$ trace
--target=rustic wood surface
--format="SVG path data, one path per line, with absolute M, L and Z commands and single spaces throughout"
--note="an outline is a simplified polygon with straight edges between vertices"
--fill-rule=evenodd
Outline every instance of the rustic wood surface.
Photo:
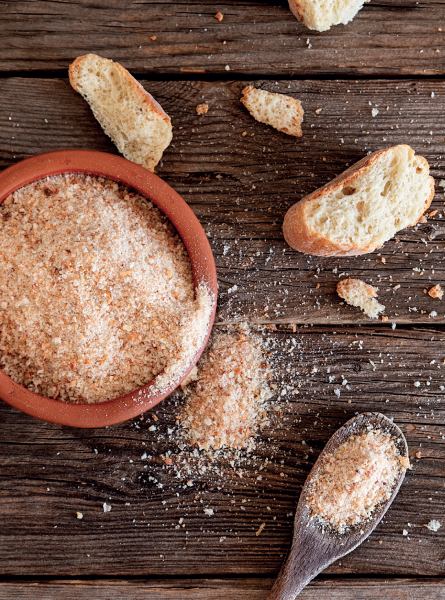
M 235 0 L 216 2 L 201 0 L 154 0 L 150 1 L 90 0 L 1 0 L 0 5 L 0 69 L 4 71 L 65 69 L 74 55 L 95 51 L 123 62 L 137 72 L 158 75 L 163 73 L 212 74 L 225 73 L 228 65 L 232 73 L 259 75 L 267 74 L 273 77 L 335 74 L 392 75 L 442 75 L 445 70 L 445 37 L 441 28 L 444 24 L 445 0 L 372 0 L 347 27 L 340 26 L 322 34 L 305 29 L 291 14 L 286 0 Z M 214 17 L 217 9 L 225 15 L 221 24 Z
M 229 459 L 201 464 L 179 449 L 176 436 L 167 434 L 174 425 L 180 399 L 172 398 L 142 419 L 116 427 L 90 431 L 58 427 L 30 419 L 2 405 L 0 409 L 0 551 L 3 575 L 81 576 L 178 575 L 275 574 L 291 542 L 293 513 L 301 486 L 320 450 L 334 431 L 357 411 L 381 411 L 394 418 L 406 435 L 414 465 L 392 507 L 376 531 L 357 551 L 331 566 L 330 573 L 422 575 L 444 575 L 445 527 L 434 533 L 425 528 L 431 519 L 443 520 L 445 453 L 445 424 L 443 380 L 445 331 L 419 330 L 327 329 L 302 328 L 295 331 L 266 331 L 264 335 L 270 350 L 276 380 L 287 393 L 275 402 L 277 412 L 269 428 L 265 430 L 255 456 L 232 468 Z M 110 512 L 103 513 L 104 501 L 112 507 Z M 82 521 L 75 518 L 78 510 L 84 515 Z M 214 515 L 206 515 L 204 509 L 214 509 Z M 168 454 L 173 465 L 163 464 Z
M 116 581 L 110 580 L 84 581 L 70 580 L 66 581 L 30 582 L 25 584 L 21 582 L 0 583 L 0 600 L 61 600 L 145 600 L 171 600 L 175 599 L 186 600 L 265 600 L 272 584 L 270 579 L 186 579 L 181 580 L 164 580 Z M 390 580 L 365 578 L 361 580 L 353 579 L 317 580 L 298 597 L 302 600 L 371 600 L 443 600 L 445 592 L 445 580 L 417 579 L 398 579 Z
M 437 600 L 445 597 L 445 417 L 444 405 L 445 301 L 433 300 L 424 292 L 435 283 L 445 284 L 445 187 L 438 184 L 445 178 L 445 0 L 371 0 L 352 23 L 321 34 L 306 30 L 289 12 L 286 0 L 165 1 L 0 0 L 0 169 L 35 153 L 66 147 L 116 151 L 66 78 L 66 67 L 77 54 L 94 51 L 124 62 L 171 115 L 175 136 L 157 172 L 188 200 L 207 230 L 217 263 L 221 292 L 217 328 L 234 321 L 269 324 L 263 334 L 270 351 L 279 393 L 270 426 L 261 434 L 255 454 L 239 462 L 191 457 L 173 432 L 180 395 L 171 398 L 143 418 L 109 429 L 83 431 L 41 423 L 0 404 L 0 599 L 188 599 L 265 599 L 291 542 L 293 511 L 306 475 L 331 433 L 357 412 L 380 411 L 395 419 L 407 437 L 413 466 L 391 510 L 365 545 L 340 561 L 302 593 L 301 600 Z M 339 260 L 305 257 L 287 248 L 280 233 L 283 216 L 292 203 L 323 184 L 371 150 L 406 141 L 429 160 L 437 185 L 432 217 L 416 228 L 404 231 L 380 251 L 364 257 Z M 305 109 L 304 138 L 290 138 L 252 120 L 238 101 L 246 82 L 301 98 Z M 340 303 L 334 291 L 337 280 L 344 275 L 358 276 L 378 286 L 389 322 L 368 322 L 359 312 Z M 198 117 L 194 109 L 201 101 L 210 104 L 207 115 Z M 425 527 L 434 518 L 443 523 L 436 533 Z M 213 18 L 218 9 L 225 15 L 221 24 Z
M 445 281 L 445 268 L 442 257 L 445 246 L 445 188 L 438 185 L 433 208 L 439 212 L 425 224 L 402 232 L 379 251 L 366 256 L 347 259 L 308 257 L 292 250 L 285 244 L 281 232 L 283 216 L 292 203 L 329 180 L 368 152 L 392 144 L 408 142 L 430 161 L 437 185 L 445 176 L 445 83 L 440 81 L 391 81 L 353 82 L 307 81 L 257 82 L 262 87 L 291 93 L 302 100 L 305 108 L 304 137 L 300 140 L 284 135 L 254 121 L 239 103 L 240 90 L 246 82 L 144 82 L 171 115 L 175 126 L 173 142 L 157 172 L 175 187 L 193 207 L 207 230 L 216 256 L 221 291 L 219 321 L 233 320 L 326 323 L 364 322 L 364 316 L 357 310 L 341 305 L 335 291 L 336 282 L 344 275 L 358 276 L 378 286 L 390 323 L 445 323 L 445 301 L 434 300 L 424 293 L 433 285 Z M 93 118 L 87 105 L 70 87 L 66 80 L 9 78 L 0 81 L 2 108 L 0 115 L 0 168 L 33 154 L 65 147 L 116 151 Z M 207 115 L 198 117 L 194 107 L 204 100 L 210 107 Z M 370 111 L 375 106 L 380 112 L 375 118 Z

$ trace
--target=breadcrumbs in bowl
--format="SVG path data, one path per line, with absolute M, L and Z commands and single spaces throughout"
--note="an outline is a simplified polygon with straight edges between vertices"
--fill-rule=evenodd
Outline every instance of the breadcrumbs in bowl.
M 0 398 L 35 416 L 64 424 L 88 427 L 112 424 L 140 414 L 171 393 L 194 366 L 206 344 L 214 318 L 217 288 L 214 260 L 205 234 L 190 208 L 166 183 L 144 169 L 119 157 L 90 151 L 62 151 L 29 159 L 3 172 L 0 178 Z

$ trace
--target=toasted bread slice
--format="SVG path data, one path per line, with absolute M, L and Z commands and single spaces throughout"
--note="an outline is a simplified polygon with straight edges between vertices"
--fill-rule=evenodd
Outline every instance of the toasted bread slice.
M 385 306 L 379 303 L 376 299 L 378 290 L 374 286 L 370 285 L 359 279 L 351 278 L 347 278 L 340 281 L 337 285 L 337 294 L 349 304 L 360 309 L 369 317 L 374 319 L 378 317 L 379 314 L 385 310 Z
M 328 30 L 332 26 L 340 24 L 346 24 L 352 20 L 368 0 L 289 0 L 289 6 L 293 14 L 310 29 L 322 32 Z
M 297 137 L 302 137 L 302 133 L 301 124 L 303 119 L 304 111 L 300 101 L 284 94 L 270 92 L 248 85 L 242 91 L 241 101 L 253 117 L 258 121 L 266 124 L 284 133 Z
M 164 151 L 172 140 L 172 127 L 170 118 L 156 101 L 123 66 L 118 63 L 94 54 L 88 54 L 76 58 L 69 68 L 69 77 L 72 87 L 85 98 L 104 131 L 112 140 L 123 155 L 128 159 L 144 166 L 152 172 L 160 160 Z
M 400 230 L 416 224 L 430 205 L 434 195 L 434 180 L 429 174 L 429 165 L 426 159 L 416 155 L 413 149 L 407 145 L 399 145 L 375 152 L 358 162 L 328 184 L 293 205 L 285 216 L 283 227 L 285 239 L 291 247 L 304 253 L 322 256 L 350 256 L 370 253 L 380 247 Z

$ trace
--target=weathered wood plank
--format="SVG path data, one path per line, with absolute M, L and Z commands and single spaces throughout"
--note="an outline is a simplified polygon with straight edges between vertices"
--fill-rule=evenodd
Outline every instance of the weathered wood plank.
M 286 210 L 293 202 L 326 182 L 369 151 L 392 144 L 408 142 L 429 159 L 437 182 L 445 178 L 445 82 L 402 82 L 375 81 L 361 82 L 257 82 L 264 87 L 290 93 L 302 99 L 305 108 L 304 137 L 300 140 L 279 133 L 253 120 L 240 105 L 239 98 L 243 82 L 145 82 L 171 115 L 175 126 L 173 143 L 167 151 L 159 173 L 179 191 L 193 207 L 209 234 L 216 257 L 221 288 L 220 321 L 238 320 L 322 323 L 363 321 L 361 312 L 341 305 L 335 293 L 336 282 L 342 274 L 362 277 L 380 288 L 380 299 L 386 306 L 390 321 L 420 323 L 445 322 L 444 302 L 432 299 L 423 292 L 437 282 L 445 282 L 445 268 L 442 258 L 445 248 L 444 189 L 438 186 L 434 207 L 440 212 L 426 224 L 402 232 L 379 252 L 362 257 L 343 259 L 307 257 L 288 248 L 281 235 L 281 223 Z M 66 81 L 12 78 L 0 81 L 2 108 L 0 112 L 0 167 L 4 167 L 25 156 L 62 147 L 88 148 L 115 151 L 91 115 L 86 103 L 72 91 Z M 195 107 L 201 101 L 209 102 L 209 113 L 203 117 L 196 116 Z M 376 106 L 380 112 L 374 119 L 370 110 Z
M 234 468 L 228 459 L 206 464 L 207 470 L 190 467 L 194 460 L 185 458 L 175 436 L 168 433 L 174 426 L 180 398 L 171 398 L 141 420 L 102 430 L 75 430 L 38 422 L 0 405 L 0 558 L 3 575 L 56 576 L 198 575 L 275 574 L 287 550 L 292 531 L 292 515 L 298 494 L 312 463 L 333 431 L 357 411 L 380 411 L 394 418 L 406 433 L 414 465 L 385 521 L 362 547 L 330 569 L 336 573 L 410 575 L 443 575 L 445 527 L 434 533 L 425 528 L 430 519 L 445 520 L 445 422 L 443 381 L 445 333 L 429 330 L 376 331 L 366 328 L 337 331 L 302 328 L 295 333 L 285 330 L 265 332 L 279 389 L 288 392 L 275 401 L 277 415 L 262 436 L 254 457 L 246 458 L 241 467 Z M 164 465 L 163 457 L 169 451 L 174 465 Z M 103 513 L 104 501 L 112 507 L 110 512 Z M 205 515 L 204 508 L 213 508 L 214 515 Z M 78 510 L 84 515 L 82 520 L 75 518 Z
M 66 68 L 75 55 L 95 51 L 121 61 L 139 73 L 225 73 L 228 66 L 233 73 L 273 75 L 346 74 L 410 75 L 441 74 L 445 72 L 445 38 L 441 29 L 445 7 L 445 0 L 390 0 L 374 1 L 365 7 L 352 23 L 321 34 L 305 29 L 291 14 L 285 0 L 227 0 L 215 3 L 200 0 L 154 1 L 133 0 L 123 3 L 118 0 L 80 1 L 62 0 L 2 0 L 0 4 L 0 71 Z M 224 13 L 224 20 L 219 24 L 214 17 L 217 9 Z
M 170 580 L 112 581 L 108 580 L 86 581 L 75 580 L 71 581 L 27 582 L 14 582 L 0 583 L 0 600 L 61 600 L 124 600 L 146 600 L 149 596 L 150 600 L 231 600 L 237 598 L 244 600 L 265 600 L 272 584 L 272 579 L 211 579 L 199 580 L 190 580 Z M 331 579 L 315 581 L 298 597 L 302 600 L 399 600 L 443 600 L 445 593 L 445 579 L 401 579 L 387 580 L 367 579 Z

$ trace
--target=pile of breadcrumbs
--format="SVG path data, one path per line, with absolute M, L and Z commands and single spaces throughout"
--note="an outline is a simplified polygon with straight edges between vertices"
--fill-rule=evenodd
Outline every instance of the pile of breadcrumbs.
M 390 498 L 393 489 L 402 470 L 409 466 L 408 458 L 400 455 L 391 435 L 380 430 L 370 429 L 359 434 L 351 436 L 332 453 L 324 458 L 312 482 L 308 497 L 308 506 L 313 517 L 343 534 L 350 527 L 366 521 L 377 507 Z
M 157 389 L 166 389 L 176 382 L 204 340 L 214 300 L 206 289 L 195 290 L 189 259 L 182 242 L 166 218 L 149 202 L 141 196 L 110 180 L 78 174 L 64 174 L 34 182 L 10 195 L 0 206 L 0 367 L 15 381 L 43 395 L 72 402 L 99 402 L 117 397 L 151 381 Z
M 239 327 L 234 330 L 216 335 L 210 347 L 199 364 L 195 379 L 185 389 L 186 403 L 179 417 L 179 421 L 184 437 L 191 445 L 203 450 L 231 449 L 248 451 L 253 449 L 256 434 L 267 424 L 267 402 L 272 395 L 269 369 L 260 337 L 250 333 L 246 327 Z

